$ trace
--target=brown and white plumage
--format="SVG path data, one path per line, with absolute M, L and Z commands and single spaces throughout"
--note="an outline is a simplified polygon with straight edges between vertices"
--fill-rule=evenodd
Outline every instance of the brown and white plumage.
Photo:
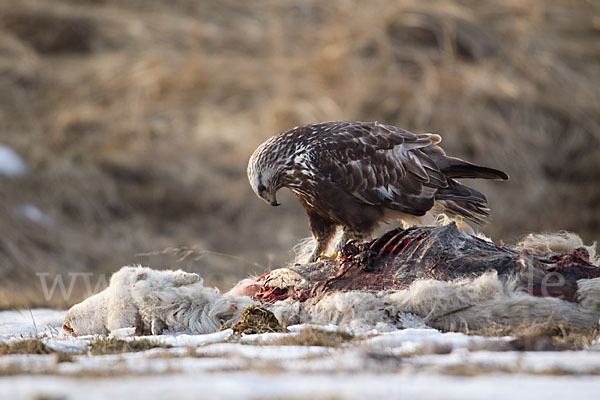
M 380 222 L 390 218 L 405 219 L 411 216 L 423 216 L 437 204 L 446 212 L 463 217 L 476 223 L 482 223 L 484 217 L 488 216 L 487 201 L 483 194 L 459 183 L 455 178 L 509 179 L 507 174 L 501 171 L 472 164 L 456 158 L 446 156 L 442 148 L 437 145 L 442 139 L 438 134 L 414 134 L 396 127 L 376 123 L 335 121 L 297 127 L 269 139 L 255 150 L 249 161 L 248 176 L 251 185 L 256 194 L 272 205 L 277 205 L 276 192 L 283 187 L 290 188 L 308 214 L 310 229 L 316 241 L 316 248 L 308 261 L 315 261 L 327 247 L 339 226 L 343 228 L 344 234 L 338 245 L 338 251 L 349 238 L 363 238 L 370 234 Z

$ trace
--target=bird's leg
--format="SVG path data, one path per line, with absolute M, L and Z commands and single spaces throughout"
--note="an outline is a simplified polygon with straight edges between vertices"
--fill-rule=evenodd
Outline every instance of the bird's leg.
M 337 254 L 341 254 L 341 253 L 345 246 L 348 241 L 354 239 L 360 241 L 364 240 L 370 236 L 370 233 L 366 232 L 359 232 L 351 230 L 345 229 L 341 237 L 336 246 L 335 250 Z
M 308 260 L 309 263 L 315 262 L 327 248 L 329 243 L 335 234 L 337 228 L 336 225 L 327 220 L 326 220 L 319 216 L 314 214 L 309 214 L 309 228 L 311 231 L 315 240 L 315 248 Z

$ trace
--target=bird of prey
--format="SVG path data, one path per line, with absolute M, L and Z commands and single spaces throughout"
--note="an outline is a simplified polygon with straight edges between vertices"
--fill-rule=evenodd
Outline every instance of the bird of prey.
M 255 193 L 272 206 L 278 206 L 276 192 L 283 187 L 290 189 L 302 205 L 308 216 L 310 230 L 316 242 L 315 248 L 308 261 L 315 262 L 327 248 L 339 226 L 344 231 L 335 251 L 340 251 L 349 239 L 366 239 L 382 221 L 400 220 L 410 222 L 427 214 L 442 212 L 465 218 L 480 225 L 488 214 L 486 197 L 481 193 L 458 182 L 458 178 L 508 179 L 508 175 L 502 171 L 473 164 L 447 155 L 438 144 L 442 138 L 436 134 L 415 134 L 394 126 L 368 122 L 333 121 L 297 127 L 272 137 L 257 148 L 250 158 L 247 171 L 250 183 Z

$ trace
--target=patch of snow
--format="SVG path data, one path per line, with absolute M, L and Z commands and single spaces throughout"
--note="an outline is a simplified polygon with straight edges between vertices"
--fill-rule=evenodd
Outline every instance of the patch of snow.
M 33 309 L 35 310 L 6 311 L 0 312 L 0 339 L 5 339 L 13 337 L 38 335 L 45 334 L 56 334 L 62 331 L 62 324 L 66 315 L 67 311 L 61 311 L 46 309 Z
M 99 378 L 76 378 L 44 376 L 26 376 L 0 377 L 0 385 L 4 397 L 13 399 L 50 398 L 85 398 L 89 400 L 111 398 L 126 398 L 130 400 L 157 398 L 195 399 L 199 397 L 216 399 L 245 398 L 319 398 L 374 399 L 400 398 L 421 399 L 441 398 L 450 400 L 457 399 L 519 399 L 538 400 L 575 398 L 579 400 L 596 399 L 600 388 L 600 380 L 596 377 L 500 375 L 469 377 L 460 377 L 433 375 L 414 376 L 398 374 L 317 374 L 277 373 L 263 374 L 252 372 L 217 373 L 163 375 L 158 379 L 154 376 Z
M 53 371 L 57 364 L 57 354 L 12 354 L 0 357 L 0 370 L 4 373 L 10 372 L 45 373 Z
M 300 332 L 278 333 L 274 332 L 272 333 L 268 333 L 245 335 L 239 339 L 239 343 L 247 345 L 262 345 L 269 344 L 284 338 L 288 338 L 298 336 Z
M 0 144 L 0 175 L 4 175 L 10 177 L 17 177 L 21 176 L 25 174 L 27 170 L 27 165 L 18 153 L 17 153 L 11 148 L 5 145 Z
M 147 336 L 129 338 L 132 340 L 144 339 L 159 344 L 168 345 L 176 347 L 196 347 L 228 340 L 234 332 L 230 329 L 207 334 L 194 335 L 186 334 L 167 335 Z
M 596 352 L 584 351 L 542 352 L 517 352 L 513 351 L 501 352 L 480 351 L 476 352 L 470 352 L 465 349 L 460 349 L 448 354 L 441 355 L 437 354 L 431 355 L 414 356 L 406 360 L 406 364 L 431 367 L 438 369 L 461 366 L 483 371 L 491 369 L 496 370 L 510 370 L 528 373 L 549 373 L 586 374 L 591 373 L 600 374 L 600 354 Z
M 37 207 L 32 204 L 28 203 L 21 206 L 18 212 L 23 215 L 31 221 L 43 226 L 51 226 L 53 222 L 51 218 L 44 213 Z
M 401 365 L 397 359 L 390 363 L 386 362 L 382 362 L 375 357 L 372 357 L 373 354 L 359 347 L 345 347 L 336 349 L 329 349 L 329 353 L 319 356 L 314 356 L 295 359 L 281 360 L 278 363 L 278 370 L 289 372 L 314 373 L 389 373 L 393 371 L 400 371 Z
M 362 344 L 370 348 L 387 351 L 391 354 L 396 355 L 402 355 L 411 354 L 427 346 L 447 346 L 449 350 L 453 349 L 466 348 L 475 344 L 512 340 L 514 338 L 509 337 L 495 338 L 476 336 L 471 336 L 461 333 L 451 332 L 443 333 L 432 328 L 424 329 L 414 328 L 416 329 L 406 329 L 389 332 L 385 332 L 373 337 L 363 340 Z
M 147 351 L 130 353 L 101 355 L 91 357 L 82 355 L 74 357 L 75 362 L 58 364 L 55 372 L 62 375 L 72 375 L 84 373 L 95 373 L 101 375 L 110 372 L 124 375 L 133 374 L 195 373 L 228 370 L 236 370 L 249 367 L 249 362 L 240 359 L 211 357 L 203 358 L 185 356 L 189 354 L 189 348 L 175 348 L 173 349 L 152 349 Z
M 374 398 L 442 398 L 446 399 L 523 398 L 531 399 L 564 398 L 593 399 L 600 390 L 600 351 L 535 352 L 489 351 L 487 344 L 513 339 L 473 336 L 420 328 L 381 332 L 373 330 L 352 330 L 357 339 L 339 347 L 262 345 L 286 337 L 296 336 L 304 329 L 312 327 L 333 332 L 341 330 L 336 326 L 298 325 L 290 327 L 291 333 L 270 333 L 235 337 L 231 329 L 204 335 L 175 334 L 135 337 L 128 328 L 118 332 L 117 338 L 128 341 L 146 340 L 174 347 L 119 354 L 87 355 L 90 342 L 101 337 L 96 335 L 72 338 L 59 330 L 66 312 L 49 310 L 31 310 L 42 341 L 52 349 L 73 353 L 70 361 L 61 360 L 57 354 L 20 354 L 0 356 L 0 374 L 20 374 L 12 377 L 0 377 L 0 398 L 21 398 L 46 397 L 87 398 L 126 397 L 131 400 L 151 398 L 195 398 L 199 395 L 208 398 L 313 398 L 329 397 L 355 399 Z M 12 342 L 30 338 L 35 332 L 29 310 L 21 312 L 10 311 L 0 312 L 0 340 Z M 442 346 L 443 354 L 425 354 L 418 351 L 429 346 Z M 476 372 L 476 376 L 460 376 L 464 367 L 464 374 Z
M 84 352 L 88 350 L 89 346 L 87 341 L 77 340 L 72 338 L 68 339 L 60 339 L 50 338 L 44 340 L 44 344 L 53 350 L 68 353 L 79 353 Z
M 116 329 L 111 331 L 111 332 L 108 337 L 120 338 L 134 336 L 136 331 L 136 327 L 128 327 L 126 328 Z
M 103 335 L 95 334 L 93 335 L 86 335 L 78 336 L 75 338 L 72 337 L 73 340 L 80 340 L 85 341 L 98 340 L 104 338 L 104 336 Z M 60 335 L 63 337 L 71 337 L 71 336 L 63 332 Z
M 304 324 L 292 325 L 287 328 L 291 332 L 298 332 L 303 330 L 307 328 L 312 328 L 317 329 L 328 332 L 335 332 L 342 331 L 351 334 L 355 333 L 350 329 L 346 328 L 342 328 L 338 326 L 333 324 L 322 325 L 306 323 Z
M 195 353 L 199 356 L 206 357 L 215 357 L 236 356 L 254 359 L 259 359 L 273 361 L 291 359 L 295 360 L 300 358 L 330 354 L 334 351 L 334 349 L 316 346 L 250 346 L 239 343 L 218 343 L 198 348 Z

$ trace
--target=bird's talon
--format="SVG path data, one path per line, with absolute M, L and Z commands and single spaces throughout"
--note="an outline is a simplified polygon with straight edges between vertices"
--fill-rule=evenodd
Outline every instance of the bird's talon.
M 341 252 L 335 252 L 333 253 L 328 255 L 326 254 L 321 254 L 318 258 L 319 261 L 324 260 L 333 260 L 338 258 L 341 254 Z

